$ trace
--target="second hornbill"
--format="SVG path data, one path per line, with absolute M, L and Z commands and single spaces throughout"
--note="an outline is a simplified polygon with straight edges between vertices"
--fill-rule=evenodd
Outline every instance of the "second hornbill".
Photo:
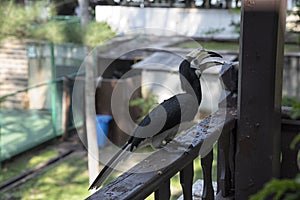
M 102 170 L 92 184 L 89 189 L 99 188 L 112 172 L 118 163 L 127 157 L 124 153 L 135 151 L 138 147 L 145 146 L 142 144 L 149 144 L 155 148 L 161 148 L 173 139 L 177 133 L 181 123 L 188 122 L 193 120 L 197 112 L 202 99 L 202 94 L 200 81 L 201 73 L 206 69 L 221 62 L 209 59 L 218 57 L 221 58 L 221 56 L 214 52 L 205 50 L 201 48 L 202 49 L 197 49 L 186 55 L 185 59 L 180 63 L 179 70 L 181 86 L 184 93 L 175 95 L 164 101 L 153 109 L 148 115 L 147 114 L 134 130 L 132 135 L 127 142 L 112 158 Z

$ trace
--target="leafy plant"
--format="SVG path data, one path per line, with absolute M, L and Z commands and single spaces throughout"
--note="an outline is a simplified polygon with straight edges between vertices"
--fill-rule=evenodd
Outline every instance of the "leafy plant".
M 236 33 L 240 34 L 240 22 L 236 22 L 232 20 L 230 24 L 230 27 L 231 25 L 234 29 Z
M 300 118 L 300 103 L 293 105 L 292 109 L 291 118 L 296 119 Z
M 282 105 L 285 106 L 291 107 L 293 109 L 290 112 L 290 116 L 292 119 L 296 119 L 300 118 L 300 99 L 296 97 L 283 97 L 282 100 Z
M 300 199 L 300 175 L 299 173 L 295 179 L 285 179 L 281 180 L 275 179 L 266 184 L 264 188 L 259 192 L 251 197 L 250 200 L 262 200 L 266 199 L 271 196 L 274 197 L 271 199 L 277 200 L 281 199 L 292 200 L 296 200 Z
M 84 35 L 83 39 L 83 43 L 88 46 L 90 47 L 94 47 L 98 45 L 104 41 L 113 37 L 115 34 L 110 28 L 108 24 L 106 23 L 100 23 L 95 21 L 91 21 L 93 22 L 90 22 Z
M 39 40 L 45 40 L 50 41 L 56 43 L 61 43 L 68 42 L 73 43 L 82 44 L 82 38 L 84 33 L 81 29 L 80 23 L 78 22 L 68 23 L 61 21 L 49 20 L 49 21 L 35 28 L 31 36 L 31 38 L 33 38 Z
M 296 174 L 298 175 L 293 179 L 284 179 L 278 180 L 280 179 L 274 179 L 267 183 L 262 190 L 255 194 L 255 195 L 251 196 L 250 200 L 262 200 L 267 199 L 271 197 L 276 200 L 282 199 L 289 200 L 296 200 L 300 199 L 300 174 Z M 298 134 L 293 140 L 290 145 L 290 149 L 295 149 L 296 145 L 300 142 L 300 134 Z
M 290 145 L 290 147 L 293 151 L 295 149 L 297 144 L 300 143 L 300 133 L 298 133 L 298 134 L 293 140 Z
M 0 8 L 0 39 L 2 39 L 7 37 L 26 38 L 30 36 L 32 31 L 32 25 L 39 23 L 40 23 L 44 20 L 40 17 L 40 13 L 38 4 L 35 4 L 28 8 L 14 3 L 11 1 L 9 2 L 2 2 Z
M 31 38 L 33 38 L 39 40 L 45 40 L 50 41 L 56 43 L 61 43 L 67 41 L 66 35 L 64 33 L 64 26 L 59 26 L 58 27 L 57 22 L 51 21 L 49 22 L 48 22 L 42 26 L 39 27 L 34 30 L 31 36 Z
M 203 33 L 206 35 L 212 35 L 220 33 L 226 29 L 224 28 L 211 28 L 205 32 Z
M 26 39 L 45 40 L 57 43 L 63 43 L 67 42 L 72 43 L 82 44 L 93 47 L 114 36 L 114 33 L 106 23 L 99 23 L 93 20 L 88 26 L 86 31 L 81 26 L 79 18 L 75 16 L 70 16 L 69 19 L 63 20 L 49 17 L 51 15 L 55 15 L 54 9 L 51 5 L 47 7 L 41 2 L 32 4 L 29 8 L 22 5 L 16 4 L 11 1 L 9 2 L 0 3 L 0 40 L 10 37 L 21 39 Z

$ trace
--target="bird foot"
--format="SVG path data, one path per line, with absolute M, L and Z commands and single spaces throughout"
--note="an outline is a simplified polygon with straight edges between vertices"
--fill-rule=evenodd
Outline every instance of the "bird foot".
M 183 144 L 175 140 L 173 140 L 165 146 L 162 148 L 166 151 L 170 153 L 183 153 L 187 152 L 187 151 L 189 147 L 190 146 L 188 146 L 185 144 Z

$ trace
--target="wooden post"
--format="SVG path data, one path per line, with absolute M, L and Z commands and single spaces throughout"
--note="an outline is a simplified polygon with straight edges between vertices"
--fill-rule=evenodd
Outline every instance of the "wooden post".
M 96 127 L 95 118 L 96 114 L 95 109 L 95 81 L 94 83 L 95 77 L 93 59 L 93 55 L 88 55 L 85 60 L 84 65 L 85 63 L 85 73 L 86 71 L 85 80 L 85 120 L 87 136 L 88 150 L 88 161 L 89 177 L 89 181 L 90 185 L 91 185 L 97 176 L 99 172 L 99 153 L 97 140 Z M 94 193 L 94 190 L 90 191 Z
M 235 199 L 248 199 L 249 196 L 255 193 L 262 188 L 265 183 L 269 181 L 272 177 L 278 177 L 280 166 L 280 140 L 281 118 L 282 69 L 283 61 L 283 52 L 285 25 L 286 0 L 243 0 L 242 5 L 241 36 L 240 45 L 240 61 L 239 80 L 238 103 L 237 142 L 237 150 L 235 160 Z
M 63 140 L 65 140 L 67 139 L 69 135 L 68 134 L 69 116 L 70 106 L 71 101 L 70 96 L 70 82 L 68 77 L 64 77 L 62 81 L 63 86 L 62 97 L 62 132 L 63 132 L 62 136 Z
M 78 0 L 80 16 L 80 20 L 82 28 L 85 30 L 91 19 L 90 20 L 89 7 L 89 1 L 83 0 Z
M 214 191 L 212 183 L 212 171 L 213 153 L 213 148 L 205 157 L 201 158 L 201 163 L 203 174 L 204 183 L 203 184 L 203 191 L 202 198 L 203 200 L 207 200 L 214 199 Z

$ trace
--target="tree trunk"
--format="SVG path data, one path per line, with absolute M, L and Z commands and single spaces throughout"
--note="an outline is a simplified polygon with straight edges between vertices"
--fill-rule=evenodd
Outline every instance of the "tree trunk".
M 207 9 L 211 7 L 211 0 L 204 0 L 202 6 L 202 7 Z
M 69 79 L 66 75 L 66 77 L 63 77 L 63 86 L 62 103 L 62 132 L 63 132 L 62 136 L 63 140 L 67 140 L 69 136 L 68 128 L 69 124 L 69 120 L 70 102 L 71 104 L 70 96 Z
M 84 29 L 89 23 L 90 21 L 89 9 L 88 11 L 89 7 L 89 1 L 87 0 L 78 0 L 80 16 L 81 24 Z
M 232 7 L 232 0 L 226 0 L 226 9 L 231 9 Z
M 96 116 L 95 109 L 95 84 L 94 79 L 95 81 L 93 66 L 93 56 L 89 54 L 85 60 L 85 73 L 86 71 L 85 80 L 85 99 L 86 125 L 87 140 L 88 148 L 88 157 L 89 179 L 89 183 L 92 184 L 99 172 L 99 153 L 97 139 L 96 129 L 95 116 Z
M 89 176 L 89 180 L 90 186 L 97 176 L 99 172 L 99 153 L 97 139 L 96 129 L 95 116 L 96 116 L 95 109 L 95 86 L 94 79 L 95 81 L 93 66 L 93 55 L 88 55 L 84 61 L 85 69 L 85 119 L 87 139 L 88 161 Z M 81 25 L 84 30 L 90 21 L 90 17 L 88 7 L 89 9 L 89 1 L 85 0 L 78 0 L 80 12 Z M 95 190 L 90 191 L 93 193 Z

